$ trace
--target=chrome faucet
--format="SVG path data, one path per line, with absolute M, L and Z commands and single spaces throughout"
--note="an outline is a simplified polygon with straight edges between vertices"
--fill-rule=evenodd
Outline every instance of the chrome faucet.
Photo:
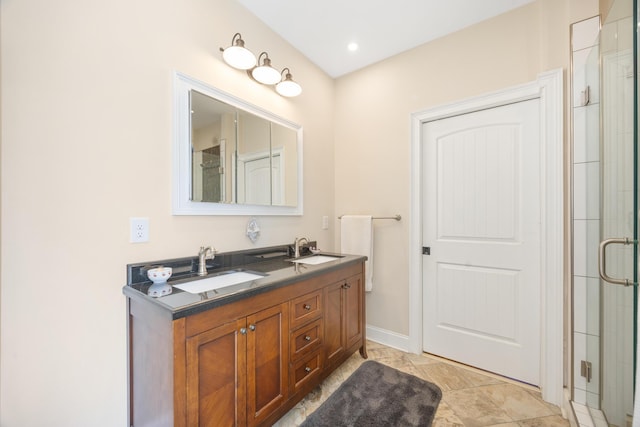
M 199 258 L 198 275 L 201 276 L 205 276 L 208 274 L 206 266 L 206 259 L 214 259 L 215 255 L 215 249 L 213 249 L 209 246 L 207 247 L 201 246 L 198 254 Z
M 299 258 L 300 256 L 300 246 L 305 243 L 309 243 L 308 239 L 304 237 L 302 238 L 295 238 L 294 245 L 294 258 Z

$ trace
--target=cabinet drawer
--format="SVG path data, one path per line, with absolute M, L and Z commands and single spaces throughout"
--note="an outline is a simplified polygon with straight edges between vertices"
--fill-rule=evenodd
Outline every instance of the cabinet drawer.
M 322 312 L 322 290 L 301 296 L 291 300 L 290 316 L 291 316 L 290 326 L 294 328 L 320 316 Z
M 295 393 L 308 382 L 313 381 L 320 375 L 322 367 L 321 351 L 318 351 L 309 355 L 305 358 L 293 364 L 293 368 L 290 373 L 291 379 L 291 393 Z
M 323 324 L 322 319 L 317 319 L 311 323 L 291 332 L 290 337 L 290 342 L 291 360 L 294 361 L 318 348 L 322 344 L 323 330 Z

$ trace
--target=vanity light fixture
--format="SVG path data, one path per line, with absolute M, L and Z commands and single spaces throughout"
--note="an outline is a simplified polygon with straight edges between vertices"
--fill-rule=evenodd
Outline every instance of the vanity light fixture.
M 285 68 L 279 73 L 276 69 L 271 66 L 271 60 L 266 52 L 261 52 L 257 61 L 255 55 L 249 50 L 244 47 L 244 41 L 241 37 L 241 33 L 235 33 L 232 39 L 231 46 L 224 48 L 220 48 L 224 61 L 229 65 L 234 68 L 242 70 L 246 70 L 250 78 L 262 84 L 269 85 L 275 85 L 275 89 L 278 94 L 287 97 L 294 97 L 300 95 L 302 91 L 301 86 L 293 80 L 289 68 Z M 283 78 L 281 77 L 287 71 Z
M 302 88 L 298 83 L 293 80 L 289 68 L 284 68 L 282 71 L 283 74 L 286 70 L 285 78 L 279 82 L 276 86 L 276 91 L 281 95 L 287 97 L 293 97 L 298 96 L 302 92 Z
M 254 79 L 259 82 L 263 84 L 269 85 L 273 85 L 277 83 L 281 80 L 281 75 L 276 69 L 271 66 L 271 61 L 267 53 L 268 52 L 262 52 L 258 58 L 258 66 L 252 69 L 251 74 Z M 262 64 L 259 63 L 264 54 L 264 58 Z
M 243 70 L 248 70 L 256 66 L 256 60 L 255 56 L 251 51 L 244 47 L 244 43 L 240 33 L 236 33 L 232 39 L 231 45 L 225 49 L 221 48 L 220 49 L 223 53 L 222 55 L 225 62 L 232 67 Z

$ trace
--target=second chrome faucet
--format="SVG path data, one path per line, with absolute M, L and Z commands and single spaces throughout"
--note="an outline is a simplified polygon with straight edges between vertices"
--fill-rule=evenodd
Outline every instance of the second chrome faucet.
M 294 245 L 294 258 L 299 258 L 300 256 L 300 247 L 305 243 L 309 243 L 308 239 L 304 237 L 300 238 L 295 238 Z
M 200 276 L 207 276 L 206 259 L 215 259 L 215 249 L 209 246 L 205 247 L 206 246 L 201 246 L 197 256 L 199 257 L 198 274 Z

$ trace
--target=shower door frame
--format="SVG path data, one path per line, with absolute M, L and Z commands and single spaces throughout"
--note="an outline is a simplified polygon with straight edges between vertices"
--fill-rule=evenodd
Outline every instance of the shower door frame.
M 572 25 L 572 147 L 572 224 L 583 222 L 595 224 L 581 239 L 575 240 L 577 233 L 573 232 L 574 239 L 572 275 L 573 281 L 572 368 L 571 391 L 573 401 L 585 405 L 611 422 L 625 424 L 629 409 L 629 366 L 635 377 L 635 362 L 637 303 L 637 286 L 633 287 L 633 298 L 621 286 L 637 282 L 638 195 L 637 104 L 637 79 L 633 80 L 633 96 L 629 90 L 631 68 L 637 69 L 637 0 L 633 0 L 633 17 L 628 14 L 631 3 L 618 3 L 610 12 L 608 20 L 600 24 L 597 16 Z M 598 23 L 593 44 L 584 45 L 585 24 L 595 19 Z M 595 106 L 596 117 L 583 111 L 583 122 L 576 118 L 576 110 Z M 581 24 L 582 40 L 575 44 L 573 28 Z M 575 64 L 576 54 L 588 50 L 588 58 L 584 56 Z M 610 247 L 605 254 L 605 247 L 613 242 L 623 244 Z M 612 261 L 605 269 L 605 260 Z M 632 350 L 627 341 L 634 341 Z M 582 278 L 581 290 L 577 278 Z M 591 79 L 584 77 L 591 72 Z M 630 316 L 632 324 L 626 324 Z M 576 173 L 579 164 L 583 167 Z
M 600 53 L 602 89 L 601 128 L 601 204 L 600 297 L 599 301 L 600 337 L 599 359 L 600 363 L 599 394 L 599 407 L 608 421 L 619 424 L 627 422 L 624 415 L 627 411 L 624 400 L 631 397 L 631 411 L 633 411 L 633 385 L 631 385 L 631 396 L 627 395 L 630 390 L 623 380 L 628 372 L 620 358 L 632 358 L 631 374 L 635 379 L 635 359 L 632 348 L 630 355 L 624 344 L 630 333 L 634 344 L 636 339 L 637 300 L 638 208 L 637 151 L 636 124 L 633 123 L 631 140 L 624 141 L 625 130 L 615 127 L 619 125 L 619 116 L 624 116 L 626 112 L 617 110 L 610 114 L 607 109 L 607 99 L 624 104 L 624 99 L 620 100 L 620 92 L 627 93 L 620 85 L 624 85 L 625 76 L 618 75 L 625 64 L 633 69 L 634 57 L 633 52 L 617 51 L 610 53 Z M 612 186 L 607 184 L 609 175 L 617 175 L 613 180 L 618 185 L 620 170 L 627 170 L 624 164 L 620 164 L 621 158 L 632 159 L 633 164 L 630 176 L 624 176 L 632 182 L 632 200 L 625 199 L 619 194 L 627 194 L 617 186 L 613 189 L 616 195 L 608 196 L 606 192 Z M 612 218 L 607 213 L 613 204 L 615 210 L 619 209 L 621 203 L 631 202 L 632 225 L 626 224 L 627 232 L 621 231 L 628 216 L 618 213 L 618 218 Z M 613 260 L 618 270 L 615 279 L 607 276 L 604 263 L 607 258 Z M 630 313 L 627 308 L 619 306 L 620 301 L 626 301 L 629 293 L 633 295 L 633 308 Z M 612 240 L 623 245 L 610 249 L 608 256 L 604 251 L 607 242 Z M 608 97 L 606 88 L 611 86 L 606 80 L 607 75 L 614 75 L 613 87 L 610 91 L 615 93 Z M 614 116 L 615 124 L 612 131 L 606 128 L 608 114 Z M 622 111 L 631 105 L 630 115 L 634 117 L 635 93 L 630 105 L 621 104 Z M 606 154 L 614 151 L 614 165 L 610 166 Z M 628 325 L 619 316 L 630 316 L 632 324 Z M 610 169 L 614 171 L 606 173 Z

